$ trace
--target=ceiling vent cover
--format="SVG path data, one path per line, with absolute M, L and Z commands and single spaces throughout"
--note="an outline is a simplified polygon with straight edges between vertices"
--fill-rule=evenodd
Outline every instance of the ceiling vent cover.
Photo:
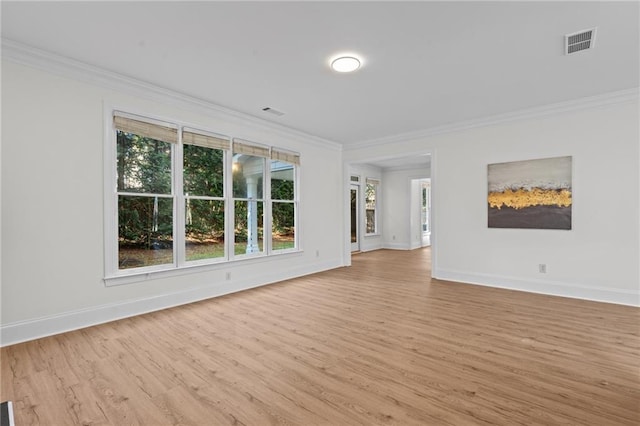
M 270 107 L 269 107 L 262 108 L 262 111 L 272 114 L 279 117 L 284 115 L 284 113 Z
M 570 54 L 589 49 L 593 48 L 595 40 L 596 28 L 591 29 L 582 31 L 571 34 L 565 35 L 565 54 Z

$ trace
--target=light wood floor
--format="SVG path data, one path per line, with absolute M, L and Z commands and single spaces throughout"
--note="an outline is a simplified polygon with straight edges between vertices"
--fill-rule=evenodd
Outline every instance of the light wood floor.
M 197 425 L 458 425 L 640 425 L 640 309 L 429 280 L 428 248 L 414 251 L 379 251 L 354 255 L 353 266 L 177 308 L 3 348 L 1 400 L 14 400 L 16 425 L 136 425 L 192 424 Z

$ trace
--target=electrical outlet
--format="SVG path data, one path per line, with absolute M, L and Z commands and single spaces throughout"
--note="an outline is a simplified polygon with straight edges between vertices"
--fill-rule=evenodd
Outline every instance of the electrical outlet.
M 540 264 L 538 265 L 539 269 L 539 273 L 547 273 L 547 265 L 545 264 Z
M 319 250 L 316 250 L 316 257 L 317 259 L 320 255 Z
M 231 278 L 231 272 L 226 272 L 225 278 L 226 280 L 230 280 Z

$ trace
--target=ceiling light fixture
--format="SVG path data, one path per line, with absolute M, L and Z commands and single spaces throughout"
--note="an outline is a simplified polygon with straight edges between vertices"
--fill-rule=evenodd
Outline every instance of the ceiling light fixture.
M 360 68 L 362 62 L 357 57 L 350 55 L 346 56 L 341 56 L 332 60 L 331 63 L 331 67 L 334 71 L 342 73 L 346 73 L 353 72 Z

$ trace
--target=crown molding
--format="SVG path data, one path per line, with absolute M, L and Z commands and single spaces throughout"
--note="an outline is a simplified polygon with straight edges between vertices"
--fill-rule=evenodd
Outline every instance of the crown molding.
M 614 104 L 630 102 L 638 102 L 640 92 L 640 88 L 634 88 L 619 91 L 552 104 L 476 119 L 435 127 L 428 129 L 375 139 L 363 141 L 352 144 L 345 145 L 342 151 L 349 151 L 390 144 L 394 144 L 429 138 L 434 136 L 505 123 L 574 111 L 595 108 Z
M 2 58 L 23 65 L 66 77 L 159 102 L 174 105 L 193 112 L 204 114 L 213 114 L 224 119 L 243 124 L 249 123 L 253 126 L 299 138 L 314 145 L 339 151 L 351 151 L 378 146 L 412 141 L 455 132 L 544 116 L 626 102 L 638 101 L 640 88 L 629 89 L 547 105 L 476 119 L 381 138 L 362 141 L 344 145 L 248 114 L 233 110 L 199 98 L 187 95 L 53 53 L 32 47 L 12 40 L 2 38 Z
M 233 110 L 211 102 L 168 89 L 134 78 L 85 63 L 47 51 L 32 47 L 6 38 L 2 38 L 2 58 L 18 64 L 27 66 L 72 79 L 137 96 L 154 101 L 171 104 L 190 111 L 202 114 L 211 114 L 226 120 L 243 124 L 249 123 L 255 127 L 277 132 L 286 136 L 299 138 L 314 145 L 339 151 L 343 149 L 342 144 L 315 136 L 296 129 L 268 121 L 252 115 Z

